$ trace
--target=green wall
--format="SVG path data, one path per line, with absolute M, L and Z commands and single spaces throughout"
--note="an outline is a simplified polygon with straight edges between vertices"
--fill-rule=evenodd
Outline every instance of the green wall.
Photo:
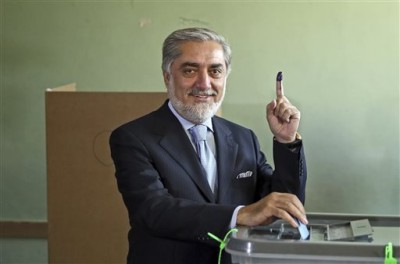
M 46 182 L 44 92 L 46 88 L 76 82 L 80 91 L 164 91 L 161 72 L 161 43 L 170 32 L 178 28 L 194 26 L 210 27 L 223 34 L 230 41 L 233 51 L 233 69 L 229 79 L 223 114 L 227 118 L 252 128 L 257 134 L 268 157 L 272 157 L 271 150 L 272 138 L 265 120 L 265 104 L 274 98 L 274 81 L 277 71 L 283 70 L 286 96 L 302 111 L 301 133 L 304 139 L 309 170 L 306 209 L 311 212 L 378 214 L 400 214 L 399 187 L 399 1 L 145 1 L 34 1 L 2 0 L 1 5 L 1 139 L 1 174 L 0 185 L 1 197 L 0 220 L 46 220 Z M 0 239 L 0 263 L 46 263 L 46 241 Z M 22 248 L 26 248 L 26 254 L 17 254 Z

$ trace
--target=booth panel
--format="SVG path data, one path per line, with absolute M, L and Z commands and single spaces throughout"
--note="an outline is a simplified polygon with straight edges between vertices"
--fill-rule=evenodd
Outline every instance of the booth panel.
M 166 93 L 91 92 L 61 92 L 49 90 L 46 94 L 46 126 L 47 148 L 48 204 L 48 245 L 49 263 L 125 263 L 128 247 L 127 234 L 129 227 L 128 216 L 121 197 L 117 189 L 113 163 L 110 154 L 108 142 L 111 131 L 120 125 L 154 110 L 160 106 L 166 99 Z

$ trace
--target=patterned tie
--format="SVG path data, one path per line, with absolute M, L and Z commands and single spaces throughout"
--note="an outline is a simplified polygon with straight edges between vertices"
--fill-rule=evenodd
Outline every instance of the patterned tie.
M 196 150 L 202 165 L 205 170 L 207 175 L 207 179 L 212 191 L 214 192 L 216 177 L 216 161 L 213 153 L 208 145 L 206 140 L 207 132 L 207 127 L 204 125 L 196 125 L 189 129 L 193 141 L 196 147 Z

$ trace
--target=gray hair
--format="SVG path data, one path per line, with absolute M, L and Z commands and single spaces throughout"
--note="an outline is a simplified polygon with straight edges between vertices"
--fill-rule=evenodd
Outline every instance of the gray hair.
M 170 72 L 170 67 L 172 63 L 175 59 L 181 55 L 180 45 L 182 42 L 191 41 L 203 42 L 206 41 L 214 41 L 218 43 L 222 46 L 227 72 L 228 73 L 230 72 L 231 58 L 231 49 L 229 44 L 224 37 L 213 31 L 205 28 L 187 28 L 183 29 L 180 29 L 173 32 L 166 38 L 163 44 L 162 55 L 162 68 L 163 72 Z

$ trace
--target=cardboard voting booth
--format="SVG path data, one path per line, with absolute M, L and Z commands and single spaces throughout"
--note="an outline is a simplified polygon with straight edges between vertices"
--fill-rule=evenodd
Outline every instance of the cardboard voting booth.
M 125 263 L 128 249 L 127 233 L 129 229 L 128 216 L 121 197 L 118 191 L 114 174 L 114 168 L 109 149 L 108 140 L 112 130 L 122 124 L 152 111 L 159 107 L 166 99 L 166 93 L 94 92 L 74 92 L 69 84 L 67 93 L 61 89 L 47 90 L 46 95 L 46 126 L 47 148 L 48 204 L 48 247 L 49 263 Z

